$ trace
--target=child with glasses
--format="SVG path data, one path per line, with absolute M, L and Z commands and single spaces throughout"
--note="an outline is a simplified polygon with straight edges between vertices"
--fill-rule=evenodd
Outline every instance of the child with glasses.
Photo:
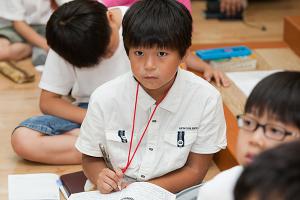
M 299 153 L 300 155 L 300 141 L 294 141 L 292 142 L 283 144 L 262 153 L 254 159 L 254 161 L 244 169 L 235 186 L 234 193 L 235 200 L 275 200 L 296 200 L 300 199 L 300 160 Z
M 209 200 L 216 199 L 229 200 L 233 199 L 233 189 L 238 178 L 243 170 L 243 166 L 246 166 L 251 163 L 256 156 L 265 150 L 276 146 L 280 144 L 299 139 L 300 133 L 300 72 L 278 72 L 262 80 L 254 89 L 247 100 L 245 107 L 245 114 L 238 116 L 238 123 L 240 130 L 237 145 L 237 158 L 240 165 L 232 168 L 221 173 L 213 179 L 202 186 L 199 191 L 198 198 L 200 200 Z

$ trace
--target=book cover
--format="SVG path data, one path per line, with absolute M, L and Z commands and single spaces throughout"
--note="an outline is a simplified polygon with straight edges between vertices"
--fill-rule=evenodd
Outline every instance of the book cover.
M 77 172 L 75 172 L 67 174 L 61 175 L 60 178 L 62 186 L 62 189 L 61 187 L 62 192 L 66 198 L 69 198 L 71 194 L 77 193 L 84 192 L 84 186 L 87 179 L 82 170 Z

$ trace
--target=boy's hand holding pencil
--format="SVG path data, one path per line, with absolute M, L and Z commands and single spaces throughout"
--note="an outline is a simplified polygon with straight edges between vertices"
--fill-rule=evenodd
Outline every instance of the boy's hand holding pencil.
M 119 191 L 123 189 L 122 185 L 123 174 L 121 170 L 122 169 L 118 169 L 112 170 L 108 168 L 105 168 L 99 173 L 97 183 L 97 188 L 101 193 L 105 194 L 110 193 L 113 191 Z
M 110 160 L 109 154 L 107 152 L 103 144 L 99 144 L 99 147 L 101 152 L 103 156 L 103 158 L 107 167 L 108 168 L 105 168 L 99 173 L 97 182 L 97 186 L 98 190 L 102 193 L 109 193 L 113 191 L 118 191 L 122 190 L 125 186 L 123 183 L 123 173 L 121 169 L 119 168 L 114 169 Z M 124 187 L 121 186 L 124 185 Z

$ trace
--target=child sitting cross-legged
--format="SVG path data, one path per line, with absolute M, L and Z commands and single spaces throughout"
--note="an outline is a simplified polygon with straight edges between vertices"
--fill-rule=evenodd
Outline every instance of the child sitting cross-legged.
M 75 145 L 83 155 L 82 163 L 85 174 L 101 193 L 110 193 L 118 188 L 118 184 L 124 175 L 138 181 L 146 181 L 164 188 L 174 193 L 200 183 L 206 174 L 211 161 L 212 155 L 226 146 L 226 130 L 221 97 L 216 89 L 203 79 L 177 67 L 184 59 L 191 44 L 192 30 L 192 18 L 189 12 L 182 4 L 172 0 L 146 0 L 136 2 L 126 13 L 123 20 L 123 39 L 125 48 L 131 64 L 132 71 L 104 84 L 95 90 L 91 97 L 87 113 L 80 130 L 80 134 Z M 104 161 L 103 156 L 99 148 L 99 143 L 104 145 L 110 157 L 114 170 L 110 170 Z

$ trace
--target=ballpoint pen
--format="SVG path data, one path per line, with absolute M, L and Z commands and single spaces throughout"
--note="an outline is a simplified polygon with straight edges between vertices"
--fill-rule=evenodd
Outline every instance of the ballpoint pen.
M 100 143 L 99 146 L 100 149 L 103 156 L 103 158 L 107 167 L 111 170 L 115 172 L 115 171 L 110 160 L 109 155 L 106 151 L 104 145 Z M 118 189 L 121 190 L 121 186 L 119 182 L 118 185 Z
M 103 156 L 103 158 L 105 162 L 105 163 L 110 170 L 115 171 L 113 167 L 108 154 L 105 149 L 104 145 L 100 143 L 99 146 L 100 149 Z

